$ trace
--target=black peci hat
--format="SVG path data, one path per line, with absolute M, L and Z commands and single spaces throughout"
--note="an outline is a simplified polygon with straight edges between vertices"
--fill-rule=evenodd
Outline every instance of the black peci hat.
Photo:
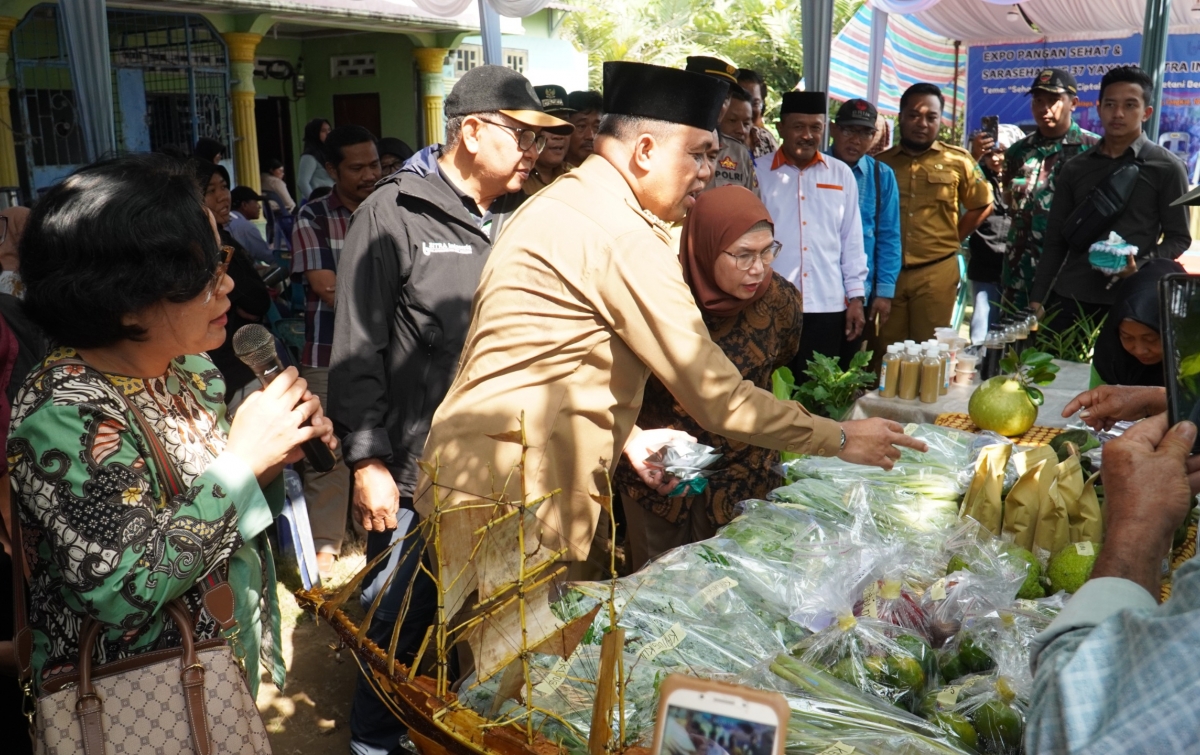
M 791 113 L 817 115 L 828 115 L 826 92 L 813 91 L 790 91 L 783 94 L 780 115 L 782 116 Z
M 712 76 L 636 62 L 610 61 L 604 63 L 604 113 L 647 118 L 690 126 L 707 131 L 714 130 L 728 94 L 729 84 Z
M 483 65 L 472 69 L 457 81 L 445 101 L 444 111 L 447 118 L 451 118 L 486 112 L 497 111 L 526 125 L 540 127 L 551 133 L 568 135 L 574 131 L 573 125 L 544 112 L 541 101 L 526 78 L 510 68 L 494 65 Z

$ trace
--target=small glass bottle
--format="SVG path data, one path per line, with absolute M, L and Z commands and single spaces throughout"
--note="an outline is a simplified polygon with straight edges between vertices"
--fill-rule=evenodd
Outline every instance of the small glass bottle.
M 946 343 L 939 343 L 937 347 L 937 356 L 941 363 L 941 381 L 939 387 L 939 395 L 946 395 L 950 384 L 951 372 L 950 345 Z
M 983 361 L 980 370 L 980 381 L 985 381 L 999 374 L 1001 361 L 1004 351 L 1004 341 L 1001 331 L 994 330 L 989 332 L 984 344 L 985 348 Z
M 892 344 L 887 347 L 886 353 L 881 363 L 880 376 L 878 389 L 881 398 L 895 398 L 898 393 L 900 378 L 900 358 L 901 344 Z
M 914 344 L 906 349 L 899 364 L 899 379 L 898 396 L 903 399 L 910 400 L 917 398 L 919 388 L 921 361 L 919 347 Z
M 921 362 L 919 398 L 922 403 L 932 404 L 936 402 L 941 389 L 943 365 L 942 361 L 938 358 L 936 349 L 927 349 Z

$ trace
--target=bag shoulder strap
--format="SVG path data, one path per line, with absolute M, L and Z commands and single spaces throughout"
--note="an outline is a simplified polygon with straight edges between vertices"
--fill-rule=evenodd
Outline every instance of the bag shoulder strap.
M 29 626 L 25 593 L 25 558 L 19 509 L 19 497 L 13 494 L 10 498 L 11 518 L 13 529 L 11 536 L 13 548 L 14 636 L 19 678 L 24 685 L 30 681 L 32 674 L 32 631 Z M 186 489 L 174 464 L 144 415 L 118 387 L 112 385 L 104 374 L 80 358 L 64 358 L 42 366 L 29 377 L 28 382 L 36 381 L 55 368 L 64 365 L 79 366 L 97 373 L 120 395 L 125 406 L 148 445 L 161 486 L 172 497 L 181 495 Z M 205 608 L 225 632 L 235 626 L 235 596 L 224 576 L 225 564 L 218 564 L 198 583 Z

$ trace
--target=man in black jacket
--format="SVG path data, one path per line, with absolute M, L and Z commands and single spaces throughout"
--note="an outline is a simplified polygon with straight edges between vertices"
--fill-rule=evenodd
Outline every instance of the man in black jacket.
M 1176 259 L 1189 248 L 1191 240 L 1186 207 L 1171 205 L 1188 190 L 1187 172 L 1181 160 L 1148 138 L 1141 127 L 1154 114 L 1150 101 L 1153 90 L 1153 80 L 1138 68 L 1125 66 L 1111 69 L 1100 82 L 1099 111 L 1105 134 L 1096 146 L 1064 163 L 1057 179 L 1043 246 L 1030 298 L 1032 308 L 1055 314 L 1047 327 L 1061 332 L 1076 322 L 1082 312 L 1098 323 L 1113 303 L 1116 277 L 1106 275 L 1090 265 L 1088 250 L 1097 239 L 1067 239 L 1068 220 L 1089 194 L 1118 169 L 1133 162 L 1140 164 L 1137 184 L 1124 208 L 1101 238 L 1108 239 L 1110 230 L 1136 250 L 1121 278 L 1136 272 L 1138 263 L 1153 257 Z
M 446 144 L 429 147 L 413 156 L 396 174 L 384 180 L 353 215 L 339 264 L 328 412 L 342 440 L 345 459 L 354 471 L 353 513 L 368 532 L 368 561 L 406 533 L 415 521 L 412 499 L 420 459 L 433 415 L 452 382 L 469 325 L 472 298 L 491 248 L 506 220 L 527 197 L 521 190 L 546 140 L 542 132 L 570 135 L 572 125 L 545 113 L 529 82 L 513 70 L 498 66 L 480 66 L 463 75 L 446 99 Z M 411 582 L 414 595 L 405 614 L 396 656 L 406 663 L 415 652 L 431 619 L 435 599 L 427 579 L 412 580 L 424 544 L 412 536 L 364 584 L 362 602 L 369 606 L 394 570 L 393 585 L 375 613 L 368 635 L 386 648 Z M 351 718 L 353 753 L 388 753 L 405 729 L 360 678 Z

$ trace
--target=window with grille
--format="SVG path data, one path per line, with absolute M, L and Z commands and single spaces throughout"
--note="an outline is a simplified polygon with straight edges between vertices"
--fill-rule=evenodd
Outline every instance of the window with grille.
M 484 63 L 482 47 L 476 45 L 463 45 L 451 52 L 454 65 L 454 79 L 459 78 L 472 69 Z M 505 66 L 524 74 L 528 64 L 528 51 L 504 48 L 502 52 Z
M 371 53 L 339 56 L 330 57 L 331 73 L 331 78 L 365 77 L 376 75 L 375 55 Z

